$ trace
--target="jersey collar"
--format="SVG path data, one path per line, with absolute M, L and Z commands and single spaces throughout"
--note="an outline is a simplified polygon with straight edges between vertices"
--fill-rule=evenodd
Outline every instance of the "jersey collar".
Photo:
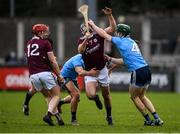
M 40 39 L 40 37 L 36 36 L 35 36 L 31 39 Z

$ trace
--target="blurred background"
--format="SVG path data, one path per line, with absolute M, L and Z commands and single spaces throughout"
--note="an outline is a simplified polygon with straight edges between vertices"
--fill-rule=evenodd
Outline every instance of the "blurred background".
M 161 0 L 0 0 L 0 76 L 0 90 L 27 90 L 29 85 L 28 72 L 26 65 L 26 60 L 24 56 L 24 47 L 26 43 L 32 36 L 31 31 L 32 25 L 39 23 L 44 23 L 50 26 L 51 32 L 51 37 L 54 43 L 53 47 L 59 63 L 61 65 L 71 57 L 77 53 L 77 40 L 81 35 L 79 26 L 83 21 L 82 15 L 77 12 L 78 8 L 83 4 L 89 4 L 89 18 L 95 21 L 100 27 L 104 28 L 108 25 L 108 21 L 105 15 L 100 10 L 106 6 L 113 8 L 113 14 L 117 23 L 126 23 L 130 25 L 132 29 L 132 38 L 140 42 L 140 49 L 150 65 L 153 73 L 152 78 L 151 91 L 157 91 L 180 92 L 180 0 L 174 0 L 167 1 Z M 112 73 L 110 78 L 112 90 L 119 91 L 127 91 L 129 80 L 129 74 L 123 66 Z M 105 52 L 110 55 L 115 57 L 119 57 L 117 50 L 111 43 L 105 41 Z M 79 81 L 81 88 L 83 88 L 83 83 L 81 78 Z

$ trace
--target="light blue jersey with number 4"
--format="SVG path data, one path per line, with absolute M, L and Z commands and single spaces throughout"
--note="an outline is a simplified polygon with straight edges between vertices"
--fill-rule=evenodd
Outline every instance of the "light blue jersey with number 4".
M 142 55 L 138 46 L 136 42 L 129 37 L 112 37 L 112 40 L 111 40 L 113 44 L 115 44 L 118 50 L 122 57 L 124 62 L 128 69 L 128 71 L 133 71 L 142 67 L 147 66 L 147 64 Z

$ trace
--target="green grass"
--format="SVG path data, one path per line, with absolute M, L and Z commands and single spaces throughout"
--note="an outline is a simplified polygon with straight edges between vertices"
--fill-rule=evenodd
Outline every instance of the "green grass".
M 120 92 L 112 92 L 112 107 L 113 105 L 112 113 L 114 120 L 114 126 L 108 126 L 105 117 L 105 109 L 99 111 L 96 107 L 94 102 L 88 100 L 83 92 L 81 95 L 81 100 L 79 104 L 78 112 L 77 117 L 80 124 L 79 126 L 72 126 L 70 123 L 71 116 L 70 111 L 70 105 L 63 105 L 63 112 L 62 116 L 66 124 L 65 126 L 58 126 L 51 127 L 45 124 L 42 119 L 46 111 L 46 104 L 43 97 L 40 93 L 36 94 L 32 99 L 30 105 L 30 114 L 28 117 L 23 115 L 22 110 L 22 105 L 26 92 L 10 92 L 0 91 L 0 133 L 8 132 L 11 133 L 15 132 L 18 133 L 38 133 L 36 132 L 43 133 L 91 133 L 112 133 L 116 132 L 121 133 L 127 132 L 129 133 L 133 132 L 144 133 L 165 133 L 180 132 L 180 94 L 170 93 L 147 93 L 148 96 L 152 101 L 155 105 L 157 111 L 165 123 L 163 127 L 151 127 L 143 126 L 143 122 L 144 120 L 141 115 L 136 109 L 130 99 L 128 93 Z M 66 93 L 63 93 L 62 96 L 66 96 Z

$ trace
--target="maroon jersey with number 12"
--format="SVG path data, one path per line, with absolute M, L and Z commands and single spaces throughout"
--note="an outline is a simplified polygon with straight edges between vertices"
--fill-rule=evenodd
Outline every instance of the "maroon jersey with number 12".
M 51 52 L 52 50 L 52 46 L 50 42 L 46 39 L 39 39 L 41 38 L 34 36 L 36 37 L 34 37 L 30 40 L 28 42 L 26 46 L 25 53 L 25 54 L 27 58 L 29 71 L 30 75 L 46 71 L 51 71 L 51 69 L 48 63 L 49 63 L 48 56 L 47 57 L 47 52 Z
M 95 67 L 98 70 L 102 70 L 100 69 L 104 68 L 106 61 L 105 63 L 104 54 L 104 38 L 103 38 L 97 34 L 95 33 L 93 33 L 93 36 L 89 39 L 87 41 L 87 45 L 85 51 L 82 55 L 82 57 L 84 61 L 85 65 L 85 69 L 89 71 L 91 69 Z M 82 36 L 78 41 L 78 45 L 82 43 L 84 40 L 84 39 Z

